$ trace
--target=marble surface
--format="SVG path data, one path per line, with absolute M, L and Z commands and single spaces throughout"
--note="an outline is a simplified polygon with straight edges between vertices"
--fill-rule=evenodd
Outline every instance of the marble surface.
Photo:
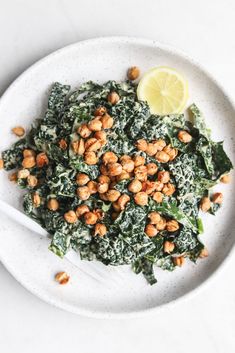
M 234 65 L 235 55 L 234 31 L 235 2 L 228 0 L 223 1 L 161 0 L 98 0 L 67 0 L 34 1 L 24 0 L 0 0 L 0 95 L 12 81 L 26 68 L 40 58 L 56 49 L 80 40 L 105 35 L 126 35 L 152 38 L 174 46 L 186 52 L 204 65 L 224 86 L 235 100 L 235 69 Z M 168 309 L 165 308 L 154 315 L 143 318 L 119 321 L 93 320 L 70 314 L 49 306 L 33 296 L 20 286 L 0 263 L 0 352 L 13 353 L 21 351 L 25 353 L 32 352 L 58 353 L 67 350 L 78 350 L 84 353 L 110 351 L 114 353 L 133 351 L 137 353 L 145 351 L 151 353 L 157 351 L 181 353 L 188 352 L 195 353 L 201 351 L 209 353 L 231 352 L 235 350 L 234 326 L 235 322 L 235 288 L 232 269 L 235 265 L 235 254 L 213 282 L 197 295 Z

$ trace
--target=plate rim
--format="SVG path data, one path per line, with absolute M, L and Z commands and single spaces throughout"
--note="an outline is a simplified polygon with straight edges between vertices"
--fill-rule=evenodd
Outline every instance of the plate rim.
M 32 287 L 29 283 L 22 281 L 4 258 L 0 258 L 0 261 L 8 271 L 14 278 L 19 283 L 31 293 L 46 303 L 63 310 L 76 314 L 87 317 L 99 319 L 118 319 L 135 318 L 153 314 L 158 311 L 175 306 L 177 303 L 181 303 L 195 296 L 208 287 L 223 270 L 231 258 L 235 247 L 235 242 L 234 242 L 228 253 L 219 266 L 200 284 L 195 288 L 175 299 L 167 303 L 163 303 L 158 306 L 150 308 L 142 309 L 130 312 L 126 311 L 121 313 L 117 312 L 94 311 L 73 306 L 59 300 L 54 300 L 49 296 L 43 294 Z M 7 96 L 22 79 L 36 68 L 43 64 L 49 59 L 60 54 L 61 53 L 69 50 L 74 47 L 80 47 L 93 44 L 97 44 L 97 42 L 126 43 L 145 45 L 151 47 L 157 47 L 162 50 L 178 56 L 189 62 L 199 69 L 221 91 L 226 99 L 230 104 L 235 114 L 235 102 L 225 89 L 217 80 L 211 72 L 201 64 L 183 51 L 178 49 L 171 45 L 165 44 L 157 40 L 148 39 L 139 37 L 127 36 L 101 36 L 79 41 L 78 41 L 58 49 L 54 51 L 35 62 L 22 72 L 6 89 L 0 98 L 0 108 Z

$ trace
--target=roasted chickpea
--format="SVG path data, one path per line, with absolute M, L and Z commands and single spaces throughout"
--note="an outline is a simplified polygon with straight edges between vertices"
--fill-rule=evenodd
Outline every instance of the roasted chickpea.
M 124 170 L 121 172 L 122 173 L 116 176 L 116 181 L 119 182 L 123 180 L 127 180 L 130 179 L 131 176 L 130 173 L 129 173 Z
M 111 176 L 116 176 L 122 173 L 122 165 L 118 163 L 110 163 L 107 165 L 108 171 L 108 175 Z
M 127 74 L 128 79 L 132 81 L 137 79 L 138 78 L 140 74 L 140 69 L 136 66 L 132 66 L 134 67 L 129 68 Z
M 169 220 L 171 221 L 167 221 L 166 228 L 168 232 L 174 232 L 178 230 L 179 228 L 179 223 L 175 220 Z
M 143 165 L 141 165 L 139 166 L 134 169 L 134 173 L 136 178 L 137 179 L 141 181 L 146 181 L 147 179 L 147 167 Z
M 108 114 L 104 114 L 104 116 L 102 116 L 101 120 L 103 129 L 111 129 L 114 123 L 114 119 Z
M 102 127 L 102 123 L 99 119 L 95 118 L 96 119 L 92 119 L 88 124 L 89 131 L 90 130 L 94 132 L 97 131 L 101 131 Z
M 18 179 L 23 179 L 27 178 L 30 174 L 30 173 L 28 169 L 21 169 L 23 170 L 19 170 L 17 174 Z
M 83 155 L 85 151 L 85 144 L 83 139 L 80 139 L 71 143 L 71 146 L 75 154 Z
M 119 95 L 115 92 L 110 92 L 107 97 L 107 101 L 113 105 L 117 104 L 118 103 L 120 99 Z
M 38 180 L 35 176 L 31 175 L 30 174 L 27 178 L 27 182 L 29 186 L 33 188 L 34 187 L 38 184 Z
M 172 161 L 176 158 L 178 154 L 178 150 L 176 148 L 172 148 L 168 153 L 168 154 L 170 158 L 169 160 Z
M 107 183 L 98 183 L 97 185 L 97 189 L 99 193 L 105 193 L 107 192 L 109 188 L 109 184 Z
M 159 181 L 164 184 L 169 182 L 170 180 L 170 173 L 167 171 L 159 171 L 157 177 L 158 181 Z
M 218 192 L 214 194 L 213 194 L 212 198 L 212 202 L 216 204 L 222 204 L 223 200 L 223 194 L 219 192 Z
M 185 262 L 185 258 L 182 256 L 178 256 L 180 257 L 174 257 L 173 260 L 174 264 L 177 266 L 181 267 Z
M 157 146 L 153 143 L 148 143 L 148 145 L 146 151 L 145 150 L 146 154 L 148 154 L 150 156 L 154 156 L 158 151 Z
M 65 272 L 60 272 L 55 275 L 55 279 L 60 285 L 64 285 L 67 284 L 70 278 L 70 276 Z
M 108 201 L 113 202 L 117 201 L 120 196 L 120 192 L 119 191 L 114 189 L 111 189 L 107 191 L 108 192 L 104 194 L 106 195 Z
M 166 163 L 169 162 L 170 157 L 169 156 L 166 152 L 162 151 L 160 151 L 156 153 L 155 158 L 158 162 L 162 163 Z
M 145 157 L 139 155 L 135 155 L 133 158 L 135 168 L 136 167 L 141 166 L 145 164 Z
M 47 208 L 52 211 L 57 211 L 59 207 L 59 203 L 55 198 L 51 198 L 53 199 L 48 200 L 47 204 Z
M 36 155 L 35 151 L 30 149 L 25 149 L 23 152 L 23 156 L 24 158 L 29 157 L 35 157 Z
M 106 144 L 107 140 L 107 137 L 105 131 L 101 130 L 103 131 L 99 131 L 95 132 L 94 137 L 95 138 L 100 142 L 102 146 Z
M 93 152 L 91 151 L 95 152 L 100 149 L 102 145 L 100 140 L 96 140 L 95 138 L 93 139 L 97 141 L 94 141 L 87 149 L 86 147 L 86 151 L 91 152 L 89 151 Z
M 153 196 L 153 200 L 157 202 L 157 203 L 161 203 L 163 200 L 163 194 L 160 192 L 158 191 L 154 193 Z
M 22 162 L 22 166 L 25 168 L 31 168 L 35 166 L 36 164 L 35 157 L 33 156 L 28 156 L 30 157 L 25 157 Z
M 85 139 L 86 138 L 87 138 L 91 135 L 92 131 L 90 130 L 86 124 L 82 124 L 82 125 L 78 127 L 77 132 L 81 137 Z
M 108 151 L 109 152 L 105 152 L 102 157 L 103 163 L 105 164 L 112 163 L 116 163 L 118 160 L 118 158 L 116 154 L 112 152 Z
M 83 186 L 87 184 L 90 179 L 88 175 L 84 173 L 78 173 L 76 176 L 76 182 L 79 186 Z
M 90 196 L 90 192 L 88 186 L 84 186 L 77 188 L 77 196 L 82 200 L 87 200 Z
M 134 200 L 137 205 L 144 206 L 148 204 L 148 196 L 146 192 L 141 192 L 143 191 L 136 193 L 134 196 Z
M 153 181 L 147 180 L 148 181 L 144 181 L 142 184 L 142 191 L 146 192 L 148 195 L 152 194 L 155 190 L 156 189 L 156 185 L 154 184 L 157 184 Z
M 159 221 L 156 225 L 157 230 L 161 231 L 165 229 L 166 227 L 166 223 L 167 223 L 165 218 L 161 217 Z
M 186 143 L 190 143 L 192 140 L 192 136 L 187 132 L 188 131 L 182 130 L 178 132 L 178 138 L 181 142 Z
M 16 136 L 21 137 L 25 134 L 25 129 L 22 127 L 20 126 L 16 126 L 18 127 L 12 128 L 12 131 Z
M 166 143 L 163 139 L 159 139 L 154 141 L 153 142 L 154 145 L 157 149 L 157 151 L 162 151 L 166 145 Z
M 59 144 L 59 146 L 62 150 L 66 150 L 67 146 L 67 143 L 65 139 L 61 139 L 58 144 Z
M 220 179 L 221 182 L 226 184 L 230 183 L 231 179 L 230 175 L 227 174 L 227 175 L 222 176 Z
M 210 211 L 209 210 L 211 207 L 211 202 L 209 198 L 208 197 L 204 197 L 201 199 L 200 206 L 201 210 L 204 212 Z
M 137 179 L 133 179 L 135 180 L 132 180 L 128 186 L 128 190 L 133 193 L 137 193 L 141 191 L 142 189 L 142 183 Z
M 167 241 L 165 241 L 164 244 L 164 252 L 166 253 L 170 253 L 174 250 L 175 246 L 173 242 Z
M 93 137 L 90 138 L 85 141 L 85 150 L 87 150 L 90 146 L 96 142 L 97 142 L 97 139 Z
M 117 212 L 121 212 L 121 208 L 118 202 L 119 201 L 116 201 L 112 203 L 112 205 L 115 211 Z
M 86 213 L 90 211 L 88 206 L 86 205 L 81 205 L 77 207 L 76 211 L 76 215 L 78 218 L 82 216 Z
M 136 148 L 141 151 L 145 152 L 147 149 L 148 145 L 147 141 L 143 139 L 138 139 L 140 140 L 137 140 L 136 144 Z
M 92 212 L 88 212 L 84 214 L 84 219 L 86 224 L 90 225 L 94 225 L 98 220 L 98 218 L 96 214 Z
M 117 202 L 120 207 L 120 210 L 124 210 L 126 206 L 126 205 L 130 200 L 130 196 L 126 194 L 122 194 L 118 199 Z
M 156 191 L 162 191 L 162 190 L 164 186 L 164 184 L 159 181 L 156 181 L 155 183 L 155 187 Z
M 107 111 L 107 110 L 104 106 L 101 106 L 97 107 L 94 113 L 94 116 L 103 116 Z
M 77 217 L 75 212 L 71 210 L 67 212 L 64 215 L 64 219 L 65 219 L 67 223 L 76 223 L 77 221 Z
M 148 218 L 150 219 L 150 224 L 157 224 L 161 219 L 161 217 L 159 213 L 155 211 L 152 212 L 148 214 Z
M 41 202 L 41 199 L 38 193 L 35 192 L 32 196 L 32 200 L 33 200 L 34 207 L 36 207 L 36 208 L 40 206 Z
M 158 169 L 158 166 L 154 163 L 148 163 L 146 166 L 147 170 L 147 174 L 151 176 L 152 176 L 157 173 Z
M 176 148 L 172 148 L 171 145 L 166 145 L 168 146 L 164 147 L 163 151 L 166 152 L 169 156 L 169 161 L 171 161 L 175 159 L 178 154 L 178 150 Z
M 95 152 L 85 152 L 84 156 L 84 160 L 86 164 L 90 165 L 94 165 L 97 164 L 98 160 L 97 156 L 96 156 Z
M 129 173 L 130 173 L 134 170 L 135 164 L 133 160 L 131 159 L 124 159 L 120 160 L 123 170 L 124 170 Z
M 172 184 L 168 182 L 169 183 L 164 184 L 164 186 L 162 190 L 163 194 L 167 195 L 165 196 L 170 196 L 174 194 L 175 190 L 175 186 Z
M 156 227 L 152 224 L 148 224 L 147 226 L 146 224 L 145 231 L 146 235 L 149 237 L 155 237 L 157 235 L 158 231 Z
M 111 181 L 109 177 L 105 175 L 100 175 L 98 178 L 98 182 L 101 183 L 106 183 L 110 184 Z
M 83 139 L 82 138 L 78 140 L 77 143 L 77 154 L 82 155 L 84 154 L 85 150 L 85 143 Z
M 106 165 L 102 164 L 101 164 L 99 169 L 100 169 L 101 174 L 105 176 L 108 176 L 108 169 Z
M 204 258 L 209 256 L 209 253 L 207 248 L 205 246 L 201 251 L 199 257 L 200 258 Z
M 105 225 L 100 223 L 97 223 L 95 226 L 95 228 L 94 235 L 98 235 L 102 237 L 103 236 L 107 233 L 107 229 Z
M 98 189 L 98 185 L 97 182 L 92 180 L 93 181 L 89 181 L 87 185 L 87 186 L 89 190 L 90 194 L 94 194 L 97 193 Z

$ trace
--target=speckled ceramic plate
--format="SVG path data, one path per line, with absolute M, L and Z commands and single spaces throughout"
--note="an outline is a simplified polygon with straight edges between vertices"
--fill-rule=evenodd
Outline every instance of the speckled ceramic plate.
M 158 284 L 152 287 L 140 276 L 135 276 L 127 266 L 113 274 L 118 285 L 112 286 L 109 279 L 101 285 L 94 281 L 84 281 L 78 269 L 70 263 L 57 257 L 48 250 L 48 241 L 40 237 L 1 215 L 0 230 L 0 259 L 6 267 L 20 283 L 33 293 L 47 302 L 72 312 L 95 317 L 121 317 L 138 315 L 158 309 L 191 293 L 216 272 L 230 252 L 234 243 L 234 221 L 235 199 L 231 185 L 219 185 L 218 189 L 224 193 L 224 205 L 215 217 L 208 215 L 204 219 L 205 231 L 201 238 L 209 249 L 210 256 L 196 265 L 189 262 L 182 268 L 178 268 L 172 273 L 156 269 Z M 172 49 L 153 41 L 129 38 L 99 38 L 78 43 L 64 48 L 48 56 L 34 65 L 21 75 L 9 88 L 0 100 L 0 151 L 9 146 L 16 139 L 10 132 L 11 127 L 19 124 L 27 127 L 44 111 L 49 88 L 54 81 L 70 84 L 75 87 L 88 80 L 103 82 L 110 79 L 123 80 L 128 67 L 135 65 L 139 66 L 142 72 L 156 65 L 170 66 L 182 72 L 189 82 L 190 102 L 196 102 L 204 113 L 208 126 L 213 128 L 213 140 L 225 140 L 225 148 L 234 164 L 235 111 L 232 103 L 222 89 L 208 73 L 186 56 Z M 0 198 L 21 210 L 21 194 L 17 187 L 9 183 L 6 172 L 0 172 Z M 61 270 L 65 270 L 71 275 L 71 281 L 65 286 L 60 286 L 53 280 L 54 274 Z

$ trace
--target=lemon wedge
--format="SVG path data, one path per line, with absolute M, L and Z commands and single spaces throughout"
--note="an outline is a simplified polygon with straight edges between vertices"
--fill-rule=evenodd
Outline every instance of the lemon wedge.
M 150 110 L 152 114 L 163 115 L 182 113 L 188 99 L 188 85 L 187 81 L 183 78 L 181 74 L 174 69 L 167 67 L 156 67 L 146 72 L 140 81 L 137 88 L 137 95 L 139 100 L 145 101 L 149 104 Z

